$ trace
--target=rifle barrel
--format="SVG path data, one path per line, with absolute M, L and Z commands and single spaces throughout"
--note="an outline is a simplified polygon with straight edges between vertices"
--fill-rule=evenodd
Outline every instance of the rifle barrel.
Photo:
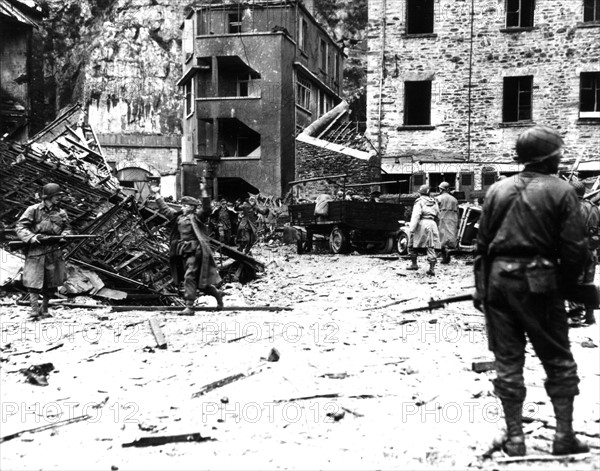
M 416 307 L 403 310 L 402 313 L 406 313 L 422 311 L 427 310 L 439 309 L 443 307 L 448 304 L 465 301 L 472 300 L 473 298 L 473 294 L 469 293 L 468 294 L 464 294 L 452 296 L 445 298 L 435 299 L 431 299 L 427 304 Z

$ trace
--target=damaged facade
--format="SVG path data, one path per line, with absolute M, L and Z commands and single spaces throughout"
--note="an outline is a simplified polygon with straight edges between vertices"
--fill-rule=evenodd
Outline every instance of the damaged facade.
M 198 195 L 197 179 L 201 171 L 207 176 L 214 197 L 221 195 L 230 199 L 247 196 L 248 192 L 278 196 L 285 193 L 288 183 L 295 178 L 295 135 L 310 123 L 340 102 L 344 58 L 340 48 L 310 14 L 310 4 L 297 0 L 288 2 L 272 1 L 259 1 L 244 5 L 234 2 L 197 4 L 193 12 L 189 14 L 183 25 L 183 75 L 178 83 L 184 90 L 185 102 L 184 107 L 182 157 L 183 171 L 183 194 Z
M 395 177 L 410 178 L 410 189 L 414 190 L 424 183 L 434 186 L 445 180 L 468 195 L 474 190 L 484 190 L 494 183 L 500 174 L 511 174 L 520 170 L 513 162 L 515 139 L 524 129 L 536 123 L 557 128 L 566 139 L 564 165 L 572 164 L 578 156 L 582 157 L 579 173 L 582 178 L 600 174 L 600 20 L 599 0 L 567 0 L 558 4 L 549 0 L 508 0 L 499 2 L 483 0 L 468 2 L 421 0 L 369 0 L 368 132 L 382 157 L 382 169 Z
M 31 133 L 39 131 L 43 125 L 43 119 L 38 111 L 43 105 L 43 93 L 39 96 L 43 85 L 42 64 L 32 58 L 34 49 L 39 41 L 40 32 L 38 23 L 42 18 L 42 12 L 33 1 L 6 0 L 0 0 L 0 137 L 22 140 L 27 139 Z

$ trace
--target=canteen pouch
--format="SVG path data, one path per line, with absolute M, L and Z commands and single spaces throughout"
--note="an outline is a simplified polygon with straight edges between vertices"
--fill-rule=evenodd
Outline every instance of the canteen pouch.
M 525 267 L 525 277 L 527 281 L 530 292 L 536 294 L 542 294 L 549 293 L 557 289 L 557 280 L 556 269 L 553 263 L 549 260 L 539 256 L 534 258 L 534 260 Z

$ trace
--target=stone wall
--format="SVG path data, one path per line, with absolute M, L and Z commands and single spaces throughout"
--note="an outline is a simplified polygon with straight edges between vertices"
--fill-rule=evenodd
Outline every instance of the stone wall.
M 373 170 L 368 161 L 336 152 L 324 149 L 318 146 L 296 140 L 296 180 L 312 178 L 323 176 L 348 174 L 349 176 L 346 180 L 346 184 L 357 183 L 364 183 L 372 181 L 378 172 Z M 313 201 L 319 194 L 326 193 L 334 195 L 340 187 L 326 181 L 318 181 L 295 185 L 294 200 L 305 199 Z M 354 190 L 355 194 L 367 196 L 371 190 L 368 186 Z M 338 178 L 337 182 L 341 184 L 342 180 Z
M 511 162 L 516 137 L 531 124 L 545 124 L 558 129 L 566 138 L 565 160 L 582 154 L 584 161 L 598 161 L 600 144 L 600 121 L 579 120 L 579 76 L 581 72 L 600 71 L 600 25 L 583 25 L 583 0 L 566 0 L 560 3 L 550 0 L 535 1 L 534 29 L 515 32 L 505 30 L 505 2 L 496 0 L 474 0 L 473 42 L 470 38 L 470 1 L 442 0 L 435 2 L 434 34 L 421 37 L 405 37 L 406 1 L 369 0 L 368 118 L 368 134 L 374 143 L 380 143 L 383 157 L 403 157 L 416 153 L 423 157 L 446 152 L 476 162 Z M 502 94 L 504 76 L 533 75 L 532 121 L 513 125 L 502 123 Z M 404 81 L 432 79 L 431 121 L 432 129 L 409 130 L 403 126 Z M 385 36 L 385 48 L 382 56 L 382 43 Z M 469 115 L 471 123 L 469 151 Z

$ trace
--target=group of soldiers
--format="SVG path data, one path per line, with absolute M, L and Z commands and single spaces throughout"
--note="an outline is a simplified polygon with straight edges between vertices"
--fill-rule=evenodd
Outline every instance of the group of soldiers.
M 487 192 L 480 219 L 474 268 L 476 287 L 474 304 L 486 317 L 490 350 L 494 353 L 497 376 L 494 380 L 495 393 L 502 403 L 506 424 L 506 434 L 502 443 L 504 451 L 511 456 L 524 456 L 526 451 L 522 412 L 526 391 L 523 375 L 526 339 L 530 341 L 547 374 L 545 386 L 553 405 L 556 418 L 556 432 L 553 443 L 553 454 L 561 455 L 586 452 L 590 448 L 577 438 L 572 426 L 574 398 L 579 392 L 577 366 L 570 349 L 568 323 L 565 303 L 583 282 L 593 280 L 600 216 L 597 209 L 581 199 L 586 188 L 579 184 L 572 185 L 557 176 L 564 145 L 563 139 L 554 129 L 536 125 L 522 133 L 517 140 L 515 161 L 524 165 L 524 170 L 515 176 L 496 182 Z M 223 293 L 217 287 L 221 281 L 206 234 L 208 220 L 212 213 L 206 187 L 201 184 L 201 200 L 183 196 L 181 210 L 175 211 L 159 196 L 157 187 L 152 188 L 159 209 L 172 223 L 170 259 L 174 283 L 183 282 L 186 305 L 182 315 L 193 315 L 193 304 L 199 290 L 214 297 L 218 307 L 223 308 Z M 28 207 L 17 223 L 17 233 L 20 239 L 29 244 L 24 269 L 23 282 L 30 292 L 33 319 L 48 316 L 48 301 L 51 293 L 66 280 L 61 246 L 41 244 L 42 235 L 69 235 L 71 230 L 66 212 L 60 208 L 61 188 L 52 182 L 43 187 L 41 203 Z M 420 197 L 415 203 L 410 224 L 411 269 L 416 269 L 416 251 L 426 248 L 430 275 L 434 274 L 437 248 L 442 250 L 442 262 L 449 262 L 448 249 L 455 243 L 458 220 L 457 200 L 447 193 L 451 187 L 445 182 L 439 185 L 440 195 L 433 199 L 427 186 L 420 187 Z M 256 202 L 251 200 L 241 206 L 246 222 L 239 224 L 247 231 L 245 251 L 249 250 L 254 240 L 253 225 L 257 216 Z M 583 307 L 591 324 L 597 301 Z
M 434 277 L 437 258 L 437 251 L 441 251 L 441 263 L 450 264 L 450 250 L 456 248 L 459 219 L 458 214 L 458 200 L 450 192 L 451 187 L 447 181 L 439 184 L 439 194 L 435 197 L 430 196 L 430 186 L 422 185 L 419 189 L 420 197 L 414 202 L 409 229 L 409 241 L 408 246 L 411 263 L 407 270 L 418 270 L 417 258 L 419 251 L 426 250 L 426 258 L 429 263 L 429 267 L 426 274 Z

